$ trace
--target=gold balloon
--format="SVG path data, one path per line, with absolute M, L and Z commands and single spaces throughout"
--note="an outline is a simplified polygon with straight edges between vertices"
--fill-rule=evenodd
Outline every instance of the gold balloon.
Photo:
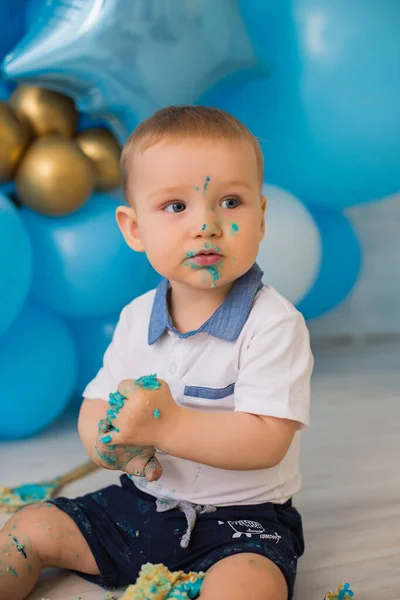
M 47 136 L 34 141 L 20 163 L 15 179 L 17 191 L 21 202 L 35 211 L 50 216 L 61 216 L 73 212 L 82 206 L 93 191 L 94 181 L 94 171 L 90 161 L 77 146 L 74 141 L 60 136 Z
M 5 103 L 0 101 L 0 184 L 12 179 L 14 173 L 18 163 L 29 141 L 30 137 L 28 128 L 22 123 L 12 109 Z
M 92 160 L 95 171 L 95 188 L 98 190 L 109 190 L 119 186 L 121 182 L 119 162 L 121 153 L 121 148 L 116 138 L 106 129 L 98 128 L 94 128 L 82 132 L 77 135 L 76 140 L 77 144 L 88 158 Z
M 25 119 L 30 125 L 35 136 L 42 136 L 50 134 L 58 134 L 67 137 L 72 137 L 76 130 L 78 119 L 78 113 L 72 99 L 54 91 L 34 86 L 24 85 L 20 85 L 13 93 L 9 99 L 9 103 L 21 119 Z

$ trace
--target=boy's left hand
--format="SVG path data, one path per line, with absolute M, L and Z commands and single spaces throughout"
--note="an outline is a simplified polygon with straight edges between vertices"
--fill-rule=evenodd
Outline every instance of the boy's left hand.
M 167 383 L 151 375 L 134 380 L 125 380 L 120 383 L 116 394 L 110 394 L 109 407 L 105 418 L 99 422 L 96 443 L 96 451 L 101 463 L 105 468 L 122 470 L 134 475 L 145 477 L 151 482 L 161 477 L 162 468 L 155 456 L 155 448 L 161 448 L 161 442 L 170 432 L 173 426 L 177 421 L 181 408 L 175 403 Z M 163 450 L 167 450 L 163 444 Z
M 181 410 L 174 400 L 168 385 L 164 380 L 156 379 L 161 386 L 157 389 L 149 389 L 138 384 L 139 380 L 123 380 L 118 387 L 118 391 L 125 397 L 124 404 L 115 420 L 115 425 L 120 431 L 113 436 L 113 444 L 126 444 L 138 446 L 152 446 L 159 447 L 161 436 L 165 437 L 165 432 L 172 428 Z

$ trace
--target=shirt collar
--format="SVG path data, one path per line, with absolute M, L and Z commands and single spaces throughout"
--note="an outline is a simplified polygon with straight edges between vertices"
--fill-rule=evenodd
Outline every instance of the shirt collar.
M 199 329 L 182 334 L 174 328 L 168 309 L 167 296 L 170 282 L 164 278 L 157 287 L 148 329 L 148 345 L 154 344 L 168 328 L 181 338 L 186 338 L 202 332 L 227 341 L 233 341 L 237 339 L 241 332 L 250 312 L 255 295 L 263 286 L 262 281 L 263 273 L 259 266 L 255 263 L 250 270 L 237 280 L 224 301 L 213 314 Z

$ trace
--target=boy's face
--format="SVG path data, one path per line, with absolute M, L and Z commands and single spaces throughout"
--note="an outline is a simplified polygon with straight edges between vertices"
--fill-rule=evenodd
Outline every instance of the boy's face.
M 260 184 L 255 152 L 250 142 L 245 141 L 234 143 L 229 141 L 196 138 L 177 141 L 163 141 L 136 155 L 132 159 L 127 195 L 130 206 L 117 208 L 117 221 L 127 242 L 134 250 L 145 251 L 155 270 L 168 279 L 199 289 L 208 289 L 227 285 L 248 271 L 255 261 L 264 231 L 265 200 L 260 194 Z

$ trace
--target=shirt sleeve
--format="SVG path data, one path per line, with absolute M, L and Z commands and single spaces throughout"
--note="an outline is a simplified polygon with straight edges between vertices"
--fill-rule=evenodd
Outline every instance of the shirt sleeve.
M 127 373 L 129 373 L 128 356 L 128 344 L 129 334 L 127 306 L 122 311 L 114 332 L 112 340 L 107 348 L 103 358 L 103 365 L 98 372 L 94 379 L 88 383 L 82 394 L 85 398 L 96 399 L 103 399 L 108 401 L 109 394 L 116 391 L 120 381 L 127 378 Z
M 309 334 L 303 316 L 298 312 L 286 314 L 268 324 L 253 336 L 250 342 L 242 353 L 239 366 L 239 374 L 234 393 L 235 411 L 246 412 L 259 415 L 290 419 L 299 422 L 299 430 L 308 427 L 310 416 L 310 381 L 313 365 L 313 357 L 311 352 Z

